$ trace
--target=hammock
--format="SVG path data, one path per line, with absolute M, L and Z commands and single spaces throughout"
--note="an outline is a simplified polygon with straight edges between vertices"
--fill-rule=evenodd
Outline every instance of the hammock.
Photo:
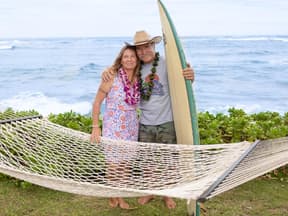
M 288 158 L 288 137 L 251 143 L 247 142 L 242 142 L 230 144 L 200 145 L 174 145 L 111 140 L 103 137 L 100 144 L 93 144 L 89 142 L 90 135 L 85 133 L 66 128 L 51 122 L 41 116 L 23 117 L 7 116 L 0 118 L 0 172 L 39 185 L 49 188 L 72 193 L 102 197 L 133 197 L 151 194 L 171 197 L 204 201 L 272 170 L 287 164 Z

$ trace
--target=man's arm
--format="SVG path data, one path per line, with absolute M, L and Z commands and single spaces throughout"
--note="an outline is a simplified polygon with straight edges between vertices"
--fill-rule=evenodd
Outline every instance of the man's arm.
M 113 69 L 113 67 L 110 67 L 106 68 L 103 72 L 101 76 L 103 82 L 107 82 L 111 81 L 114 77 L 116 73 L 116 70 Z

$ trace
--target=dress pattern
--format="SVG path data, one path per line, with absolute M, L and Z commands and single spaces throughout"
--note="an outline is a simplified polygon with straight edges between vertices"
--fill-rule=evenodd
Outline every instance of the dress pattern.
M 137 105 L 130 105 L 125 102 L 125 93 L 123 84 L 121 79 L 118 74 L 115 78 L 110 91 L 107 95 L 106 100 L 106 105 L 104 114 L 103 119 L 103 127 L 102 136 L 110 138 L 116 140 L 125 140 L 138 141 L 139 120 L 137 116 Z M 106 161 L 107 160 L 114 163 L 121 163 L 121 161 L 125 161 L 130 160 L 136 156 L 136 146 L 126 146 L 120 143 L 116 146 L 112 144 L 106 143 L 104 147 Z
M 120 78 L 118 74 L 114 80 L 111 89 L 106 98 L 106 105 L 105 112 L 103 118 L 103 136 L 108 137 L 112 139 L 123 140 L 127 140 L 138 141 L 138 135 L 139 121 L 137 117 L 137 105 L 130 105 L 125 102 L 125 96 L 124 87 Z

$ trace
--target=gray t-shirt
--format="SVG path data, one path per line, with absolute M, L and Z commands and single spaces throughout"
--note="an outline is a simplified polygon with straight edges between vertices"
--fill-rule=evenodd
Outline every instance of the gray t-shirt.
M 170 96 L 169 89 L 168 76 L 165 62 L 165 58 L 160 57 L 156 71 L 154 81 L 154 86 L 152 90 L 152 95 L 148 101 L 141 99 L 140 105 L 141 113 L 140 123 L 146 125 L 159 125 L 164 123 L 173 121 L 173 117 L 172 113 Z M 144 89 L 145 91 L 145 85 L 149 80 L 148 74 L 151 74 L 152 63 L 142 65 L 142 69 L 141 71 Z

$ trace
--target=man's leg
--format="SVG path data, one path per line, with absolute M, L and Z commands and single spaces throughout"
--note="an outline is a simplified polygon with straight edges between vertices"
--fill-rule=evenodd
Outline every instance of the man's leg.
M 146 142 L 151 143 L 156 142 L 156 126 L 146 125 L 140 124 L 139 129 L 139 133 L 138 140 L 141 142 Z
M 157 143 L 162 143 L 173 144 L 177 143 L 176 134 L 174 124 L 173 122 L 166 122 L 168 123 L 161 124 L 157 129 Z M 163 199 L 167 208 L 169 209 L 173 209 L 176 207 L 176 203 L 175 202 L 172 198 L 168 197 L 163 197 Z
M 140 124 L 139 131 L 139 138 L 138 138 L 140 142 L 149 142 L 151 143 L 157 141 L 155 140 L 156 134 L 156 126 L 154 126 L 144 125 Z M 143 205 L 151 201 L 154 197 L 153 195 L 149 195 L 147 196 L 141 197 L 138 199 L 138 203 L 141 205 Z M 144 169 L 144 173 L 145 175 L 145 171 Z M 148 172 L 150 171 L 148 170 L 147 170 Z
M 177 143 L 176 133 L 175 129 L 174 124 L 173 122 L 169 122 L 162 124 L 157 127 L 157 131 L 156 142 L 158 143 L 175 144 Z
M 176 140 L 176 134 L 173 122 L 169 122 L 161 125 L 155 126 L 140 125 L 139 130 L 139 141 L 142 142 L 146 142 L 165 143 L 173 144 L 177 143 Z M 176 204 L 175 202 L 172 198 L 168 197 L 163 197 L 163 199 L 167 208 L 172 209 L 176 208 Z M 143 205 L 151 201 L 154 197 L 153 195 L 149 195 L 147 196 L 141 197 L 138 199 L 138 203 L 142 205 Z

